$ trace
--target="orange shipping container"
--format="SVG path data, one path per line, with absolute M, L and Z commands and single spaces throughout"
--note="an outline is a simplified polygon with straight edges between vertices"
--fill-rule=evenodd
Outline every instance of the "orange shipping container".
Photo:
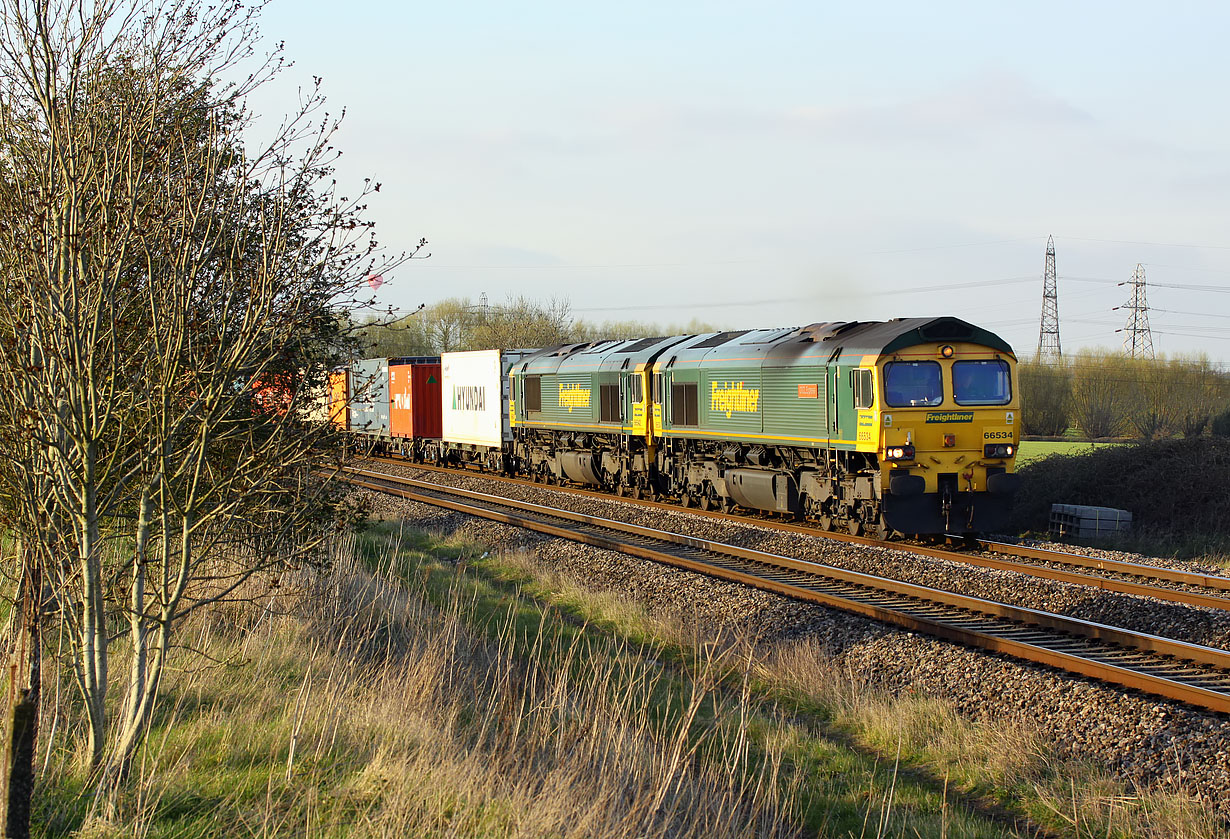
M 348 370 L 344 367 L 330 372 L 328 379 L 328 419 L 331 425 L 341 430 L 346 430 L 348 426 L 349 415 L 348 404 Z
M 390 432 L 393 437 L 414 438 L 439 438 L 442 434 L 442 404 L 441 367 L 438 358 L 408 360 L 391 360 L 389 365 Z

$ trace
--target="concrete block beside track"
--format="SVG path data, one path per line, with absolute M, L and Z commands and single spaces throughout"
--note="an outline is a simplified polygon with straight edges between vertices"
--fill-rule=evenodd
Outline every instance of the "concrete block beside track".
M 1051 506 L 1049 531 L 1053 537 L 1096 538 L 1131 532 L 1132 524 L 1132 512 L 1125 510 L 1098 506 L 1063 504 L 1056 503 Z

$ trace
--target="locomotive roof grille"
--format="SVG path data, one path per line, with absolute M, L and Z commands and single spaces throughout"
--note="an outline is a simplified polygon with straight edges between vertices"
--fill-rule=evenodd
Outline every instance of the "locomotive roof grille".
M 652 346 L 664 340 L 666 336 L 653 337 L 642 339 L 629 346 L 622 349 L 618 350 L 616 354 L 639 352 Z
M 742 345 L 753 345 L 774 343 L 784 337 L 798 330 L 794 327 L 767 330 L 767 335 L 756 336 L 751 340 L 741 342 Z
M 746 334 L 753 330 L 743 330 L 741 331 L 731 331 L 719 333 L 701 342 L 688 347 L 688 349 L 696 349 L 716 347 L 736 338 Z

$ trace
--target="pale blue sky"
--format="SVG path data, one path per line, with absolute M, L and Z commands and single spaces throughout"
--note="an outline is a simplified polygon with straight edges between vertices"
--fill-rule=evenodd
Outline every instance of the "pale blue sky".
M 275 0 L 262 19 L 266 37 L 283 41 L 296 66 L 255 102 L 265 114 L 285 111 L 295 86 L 321 75 L 331 105 L 349 111 L 341 137 L 343 181 L 371 176 L 384 184 L 370 208 L 382 243 L 398 251 L 427 236 L 433 257 L 398 269 L 379 293 L 381 304 L 404 308 L 450 296 L 567 296 L 579 317 L 682 323 L 695 316 L 737 328 L 950 313 L 996 329 L 1026 355 L 1036 345 L 1046 236 L 1057 240 L 1063 346 L 1119 346 L 1125 287 L 1137 262 L 1146 263 L 1156 348 L 1230 359 L 1230 293 L 1167 288 L 1161 284 L 1230 287 L 1230 111 L 1225 104 L 1230 72 L 1230 7 L 1215 3 L 1031 3 L 1010 11 L 995 3 L 465 3 L 420 4 Z M 919 290 L 977 282 L 983 287 Z

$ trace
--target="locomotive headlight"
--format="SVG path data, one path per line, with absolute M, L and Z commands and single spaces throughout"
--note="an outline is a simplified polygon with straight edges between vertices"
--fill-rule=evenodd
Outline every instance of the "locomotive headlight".
M 945 359 L 949 359 L 953 357 L 955 352 L 953 347 L 949 345 L 945 345 L 939 348 L 939 356 Z
M 1015 445 L 1008 443 L 992 443 L 984 445 L 984 457 L 989 458 L 1011 458 L 1015 453 Z
M 913 460 L 915 456 L 915 448 L 912 444 L 902 446 L 892 446 L 887 448 L 885 454 L 886 460 L 893 461 L 904 461 Z

